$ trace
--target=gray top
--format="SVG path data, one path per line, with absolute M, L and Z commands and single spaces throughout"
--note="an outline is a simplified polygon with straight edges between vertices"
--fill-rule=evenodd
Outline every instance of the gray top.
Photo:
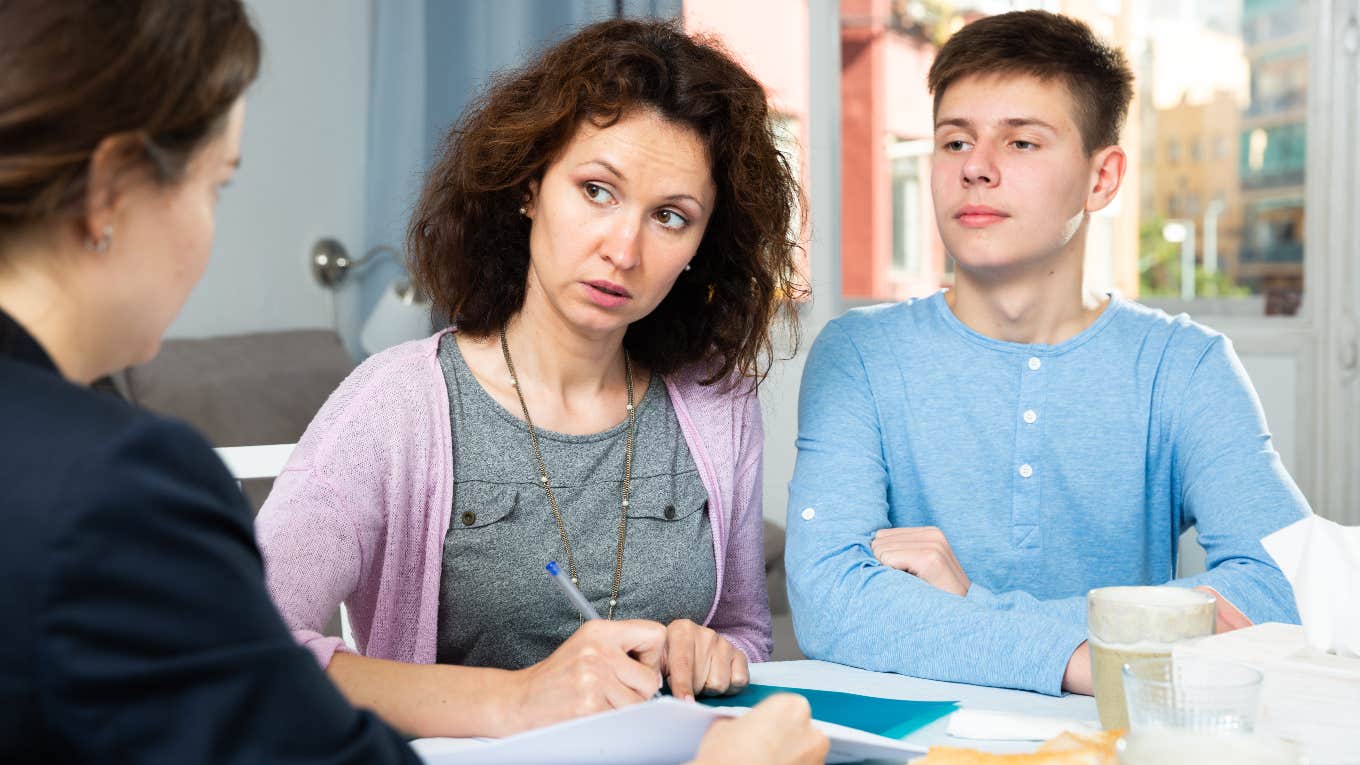
M 566 560 L 557 526 L 539 478 L 526 425 L 489 396 L 468 368 L 452 333 L 440 340 L 439 358 L 449 392 L 451 418 L 455 444 L 452 516 L 444 543 L 438 619 L 437 662 L 516 669 L 541 661 L 576 630 L 580 618 L 544 570 L 551 559 L 566 569 Z M 655 374 L 638 406 L 628 525 L 616 619 L 649 619 L 665 623 L 684 617 L 702 624 L 715 599 L 716 569 L 706 493 L 662 380 Z M 603 432 L 589 435 L 566 435 L 538 429 L 540 447 L 567 531 L 580 579 L 580 589 L 601 614 L 607 614 L 617 551 L 627 420 Z

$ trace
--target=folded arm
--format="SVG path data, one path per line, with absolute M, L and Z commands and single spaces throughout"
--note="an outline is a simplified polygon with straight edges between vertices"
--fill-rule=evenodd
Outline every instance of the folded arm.
M 1260 542 L 1263 537 L 1312 513 L 1309 506 L 1274 450 L 1261 405 L 1241 364 L 1227 339 L 1218 336 L 1205 351 L 1190 377 L 1172 429 L 1174 469 L 1185 528 L 1193 524 L 1206 554 L 1206 572 L 1176 581 L 1179 585 L 1211 588 L 1251 623 L 1270 621 L 1299 623 L 1290 585 Z
M 892 526 L 888 511 L 888 474 L 873 394 L 857 350 L 850 338 L 833 322 L 817 340 L 808 360 L 800 393 L 798 455 L 790 496 L 786 558 L 795 627 L 801 647 L 807 655 L 870 669 L 952 681 L 1059 693 L 1069 661 L 1085 637 L 1084 625 L 1061 621 L 1041 614 L 984 607 L 958 595 L 947 593 L 908 573 L 885 566 L 875 556 L 870 545 L 876 531 Z

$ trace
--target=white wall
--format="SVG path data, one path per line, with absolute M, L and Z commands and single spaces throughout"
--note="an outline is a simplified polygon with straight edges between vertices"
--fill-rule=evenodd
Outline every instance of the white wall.
M 352 250 L 361 246 L 364 235 L 364 165 L 369 84 L 370 0 L 247 0 L 264 42 L 265 54 L 261 77 L 248 93 L 241 169 L 219 202 L 213 257 L 204 278 L 169 331 L 169 337 L 200 337 L 268 330 L 335 326 L 333 295 L 312 280 L 305 255 L 316 238 L 333 235 Z

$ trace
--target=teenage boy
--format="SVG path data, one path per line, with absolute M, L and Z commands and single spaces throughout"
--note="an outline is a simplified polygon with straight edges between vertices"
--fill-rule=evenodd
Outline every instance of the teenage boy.
M 1095 586 L 1170 584 L 1204 589 L 1218 598 L 1219 630 L 1265 621 L 1298 621 L 1289 585 L 1258 540 L 1311 512 L 1273 449 L 1257 397 L 1227 338 L 1182 316 L 1172 317 L 1111 294 L 1089 294 L 1082 285 L 1089 216 L 1114 200 L 1128 161 L 1117 139 L 1132 95 L 1132 75 L 1121 52 L 1099 41 L 1083 23 L 1058 15 L 1028 10 L 985 18 L 965 27 L 942 47 L 929 73 L 935 124 L 932 191 L 940 234 L 957 267 L 954 288 L 927 298 L 850 312 L 826 326 L 811 350 L 801 386 L 797 467 L 790 487 L 787 563 L 796 634 L 806 655 L 874 670 L 1050 693 L 1092 691 L 1083 595 Z M 1172 581 L 1179 534 L 1194 525 L 1207 554 L 1208 572 Z

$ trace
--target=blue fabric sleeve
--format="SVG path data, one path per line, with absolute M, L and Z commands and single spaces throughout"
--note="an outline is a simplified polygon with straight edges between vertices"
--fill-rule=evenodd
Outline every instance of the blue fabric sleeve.
M 1173 425 L 1173 489 L 1178 491 L 1184 519 L 1182 529 L 1193 523 L 1206 553 L 1206 572 L 1175 582 L 1185 586 L 1209 585 L 1255 623 L 1274 621 L 1298 624 L 1299 618 L 1288 581 L 1259 542 L 1263 537 L 1312 513 L 1274 448 L 1258 398 L 1228 339 L 1218 336 L 1205 350 L 1191 375 Z
M 1085 640 L 1085 627 L 1033 613 L 992 609 L 937 589 L 911 575 L 879 564 L 868 545 L 875 531 L 891 526 L 888 513 L 888 475 L 873 392 L 860 354 L 849 335 L 834 321 L 820 334 L 809 355 L 800 390 L 798 454 L 788 502 L 786 565 L 795 629 L 801 648 L 808 656 L 878 671 L 892 671 L 920 677 L 1060 694 L 1063 674 L 1073 652 Z
M 1026 592 L 1017 590 L 997 593 L 973 581 L 967 594 L 967 600 L 979 606 L 997 610 L 1038 614 L 1068 624 L 1078 625 L 1084 629 L 1086 624 L 1086 599 L 1085 595 L 1056 599 L 1040 599 Z

